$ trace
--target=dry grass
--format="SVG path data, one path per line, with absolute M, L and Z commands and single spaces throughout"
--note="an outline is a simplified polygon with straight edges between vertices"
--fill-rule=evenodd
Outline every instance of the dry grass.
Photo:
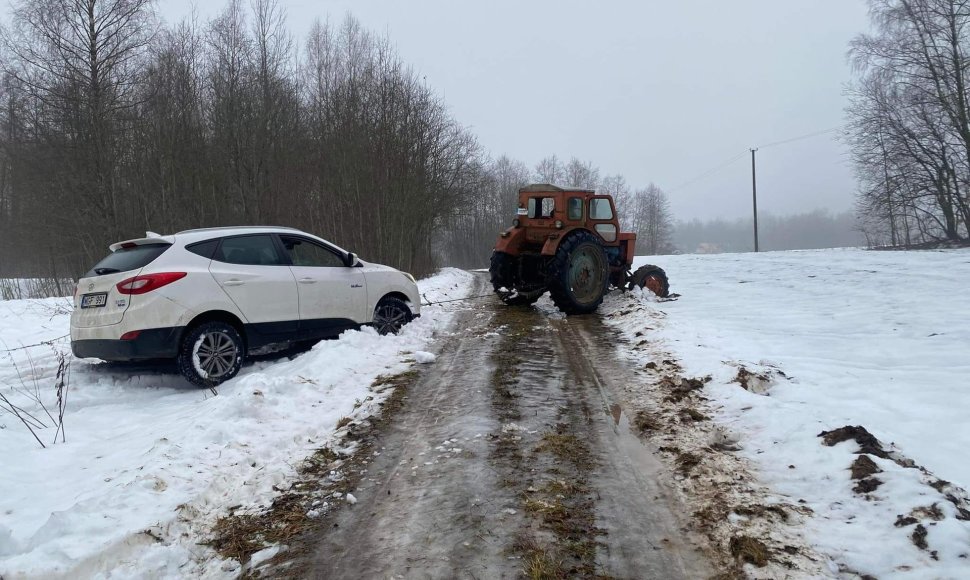
M 662 424 L 656 416 L 643 410 L 638 410 L 633 419 L 633 424 L 640 434 L 651 432 L 661 431 Z
M 767 546 L 762 542 L 749 536 L 743 535 L 734 537 L 730 540 L 730 544 L 729 548 L 732 555 L 740 562 L 752 564 L 759 567 L 767 566 L 769 554 Z
M 686 476 L 690 474 L 693 469 L 701 463 L 701 457 L 695 453 L 685 452 L 684 453 L 680 453 L 676 460 L 676 468 L 679 473 Z
M 681 412 L 682 417 L 696 422 L 709 420 L 709 417 L 692 407 L 686 407 Z

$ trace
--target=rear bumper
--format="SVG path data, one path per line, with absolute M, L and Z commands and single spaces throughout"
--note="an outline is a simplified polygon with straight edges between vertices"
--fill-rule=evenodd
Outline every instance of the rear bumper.
M 134 340 L 104 339 L 90 339 L 72 340 L 71 345 L 74 356 L 78 358 L 96 358 L 108 361 L 124 361 L 169 358 L 175 358 L 178 351 L 179 339 L 182 331 L 182 327 L 173 327 L 142 330 Z

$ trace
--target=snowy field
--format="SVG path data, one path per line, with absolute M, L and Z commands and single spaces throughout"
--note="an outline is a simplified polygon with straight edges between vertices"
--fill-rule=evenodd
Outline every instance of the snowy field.
M 654 262 L 667 270 L 673 292 L 683 294 L 677 301 L 659 302 L 643 295 L 646 313 L 611 321 L 632 339 L 647 326 L 650 338 L 659 337 L 661 348 L 678 357 L 687 375 L 714 377 L 704 390 L 719 421 L 741 438 L 742 453 L 753 462 L 762 480 L 793 504 L 801 500 L 815 512 L 805 532 L 810 543 L 830 559 L 829 569 L 886 578 L 970 578 L 970 523 L 956 510 L 965 489 L 970 489 L 970 324 L 970 250 L 882 252 L 847 249 L 749 254 L 667 256 L 638 259 L 638 263 Z M 860 448 L 854 441 L 823 447 L 819 432 L 855 425 L 866 427 L 899 462 L 873 456 L 882 485 L 868 493 L 856 493 L 848 470 Z M 735 381 L 741 366 L 767 380 L 753 379 L 747 391 Z M 916 548 L 917 524 L 926 529 L 926 548 Z M 899 466 L 908 459 L 926 471 Z M 913 517 L 897 523 L 898 516 Z
M 0 301 L 0 393 L 30 416 L 43 447 L 14 415 L 0 410 L 0 576 L 5 580 L 21 578 L 138 577 L 167 578 L 235 576 L 239 571 L 237 563 L 209 560 L 214 552 L 197 543 L 206 540 L 213 521 L 231 505 L 250 505 L 269 499 L 275 486 L 293 477 L 297 462 L 333 441 L 337 422 L 344 417 L 359 419 L 377 411 L 383 397 L 369 389 L 377 375 L 397 373 L 434 357 L 424 352 L 436 331 L 449 324 L 449 308 L 429 307 L 398 336 L 380 337 L 371 328 L 345 333 L 337 340 L 321 342 L 301 356 L 259 362 L 245 366 L 238 377 L 218 387 L 218 396 L 190 385 L 175 374 L 150 367 L 129 367 L 84 361 L 69 361 L 67 403 L 63 421 L 66 443 L 56 434 L 57 408 L 54 387 L 58 353 L 69 353 L 68 333 L 70 304 L 68 299 Z M 464 297 L 470 288 L 471 274 L 451 268 L 418 284 L 428 300 Z

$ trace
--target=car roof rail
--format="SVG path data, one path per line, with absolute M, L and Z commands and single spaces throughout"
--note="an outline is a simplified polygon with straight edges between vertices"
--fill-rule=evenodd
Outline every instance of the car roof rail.
M 225 226 L 202 228 L 198 228 L 180 231 L 175 234 L 176 235 L 201 232 L 235 230 L 254 229 L 258 230 L 262 229 L 271 230 L 277 230 L 300 231 L 297 228 L 285 226 Z

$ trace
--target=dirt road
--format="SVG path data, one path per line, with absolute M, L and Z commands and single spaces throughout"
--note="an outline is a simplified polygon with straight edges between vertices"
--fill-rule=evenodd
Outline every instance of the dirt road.
M 335 513 L 324 532 L 312 538 L 308 559 L 299 568 L 310 578 L 495 578 L 544 577 L 689 578 L 709 576 L 706 560 L 685 541 L 678 509 L 662 483 L 667 477 L 658 461 L 630 430 L 617 393 L 633 372 L 615 357 L 608 333 L 596 316 L 563 318 L 550 309 L 509 308 L 492 299 L 464 303 L 452 335 L 443 337 L 437 359 L 409 389 L 403 406 L 377 440 L 367 472 L 354 493 L 357 503 Z M 481 276 L 475 294 L 486 292 L 486 280 Z

